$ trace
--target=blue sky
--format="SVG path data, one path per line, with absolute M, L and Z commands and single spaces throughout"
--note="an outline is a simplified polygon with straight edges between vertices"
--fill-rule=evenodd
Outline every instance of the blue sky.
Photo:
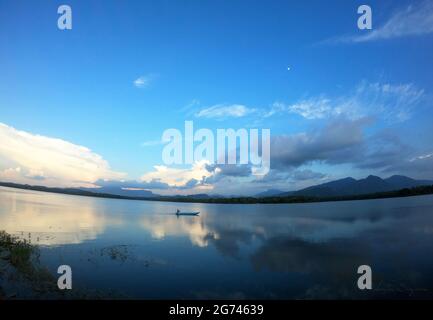
M 3 139 L 9 143 L 0 150 L 0 179 L 46 185 L 93 185 L 100 179 L 164 183 L 157 193 L 250 193 L 273 187 L 290 190 L 350 175 L 358 178 L 370 173 L 385 176 L 397 173 L 433 178 L 431 140 L 432 126 L 433 1 L 369 1 L 373 14 L 373 30 L 359 30 L 357 8 L 366 1 L 40 1 L 0 1 L 0 117 Z M 271 173 L 262 181 L 234 170 L 224 175 L 224 168 L 209 173 L 205 166 L 169 168 L 164 174 L 153 166 L 163 166 L 161 155 L 163 145 L 155 143 L 167 128 L 183 128 L 184 120 L 193 120 L 195 128 L 270 128 L 272 134 Z M 60 31 L 57 27 L 57 7 L 66 3 L 72 7 L 73 29 Z M 55 169 L 47 164 L 49 158 L 56 158 L 62 164 Z M 80 164 L 90 172 L 80 177 Z M 60 152 L 58 158 L 45 150 Z M 200 181 L 204 171 L 209 182 Z M 31 153 L 41 156 L 33 162 Z M 57 144 L 59 139 L 69 145 Z

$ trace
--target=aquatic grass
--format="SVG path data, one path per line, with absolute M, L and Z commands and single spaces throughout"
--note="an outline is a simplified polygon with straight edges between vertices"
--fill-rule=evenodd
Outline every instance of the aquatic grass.
M 9 254 L 8 260 L 10 261 L 11 265 L 15 267 L 18 271 L 24 274 L 32 273 L 33 269 L 32 260 L 32 255 L 36 252 L 36 247 L 33 246 L 25 240 L 19 239 L 8 234 L 4 231 L 0 231 L 0 250 Z
M 4 231 L 0 230 L 0 267 L 7 265 L 13 268 L 6 268 L 7 272 L 7 278 L 15 283 L 17 292 L 8 293 L 3 291 L 2 284 L 0 280 L 0 300 L 11 297 L 20 296 L 20 290 L 26 290 L 31 287 L 33 297 L 39 299 L 101 299 L 106 296 L 106 293 L 89 290 L 76 289 L 72 292 L 59 290 L 57 286 L 57 280 L 47 268 L 40 265 L 40 255 L 38 246 L 32 244 L 28 241 L 11 235 Z M 118 250 L 109 251 L 111 259 L 118 259 L 122 260 L 127 258 Z M 120 296 L 113 293 L 107 296 Z M 2 272 L 2 268 L 0 268 L 0 273 Z
M 33 245 L 26 240 L 20 239 L 9 234 L 4 231 L 0 231 L 0 255 L 1 259 L 8 261 L 10 265 L 16 269 L 17 273 L 30 281 L 35 291 L 44 292 L 55 289 L 55 283 L 54 278 L 48 270 L 39 266 L 39 251 L 37 246 Z

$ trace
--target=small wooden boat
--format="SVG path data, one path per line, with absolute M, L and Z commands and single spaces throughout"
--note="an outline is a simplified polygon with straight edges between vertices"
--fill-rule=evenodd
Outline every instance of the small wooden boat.
M 198 216 L 199 214 L 199 212 L 176 212 L 175 214 L 178 216 Z

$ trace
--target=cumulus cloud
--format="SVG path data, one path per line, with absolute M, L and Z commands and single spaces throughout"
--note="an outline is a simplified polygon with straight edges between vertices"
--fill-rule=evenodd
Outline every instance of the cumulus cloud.
M 219 119 L 230 118 L 238 118 L 243 117 L 252 113 L 255 112 L 255 109 L 246 107 L 248 106 L 237 104 L 227 105 L 223 104 L 219 104 L 200 110 L 194 115 L 199 118 L 214 118 Z
M 271 168 L 291 168 L 296 167 L 316 161 L 324 161 L 330 163 L 346 163 L 352 160 L 360 153 L 364 142 L 364 129 L 371 121 L 367 118 L 363 118 L 355 120 L 350 120 L 342 118 L 330 122 L 324 127 L 319 130 L 291 135 L 274 136 L 271 140 Z
M 206 169 L 210 172 L 215 173 L 226 176 L 231 176 L 242 177 L 251 175 L 252 172 L 251 165 L 247 165 L 227 164 L 208 164 L 210 165 L 206 165 Z
M 13 180 L 21 177 L 21 168 L 19 167 L 15 167 L 17 168 L 7 168 L 0 171 L 0 180 L 10 181 L 14 181 Z
M 139 184 L 143 183 L 147 183 L 153 180 L 167 185 L 167 188 L 158 190 L 157 193 L 165 195 L 174 194 L 187 195 L 200 193 L 237 194 L 243 194 L 248 193 L 251 188 L 248 187 L 249 181 L 253 180 L 251 165 L 212 164 L 207 161 L 200 161 L 195 163 L 190 168 L 172 168 L 164 166 L 154 166 L 155 170 L 147 173 L 143 175 Z M 245 188 L 244 190 L 240 190 L 240 187 Z
M 403 138 L 400 131 L 396 129 L 382 129 L 376 132 L 367 134 L 369 126 L 374 122 L 369 118 L 363 118 L 355 120 L 341 118 L 328 122 L 323 128 L 309 132 L 285 136 L 274 136 L 271 141 L 271 169 L 269 177 L 265 177 L 264 182 L 291 180 L 299 181 L 304 179 L 319 180 L 325 178 L 323 174 L 304 171 L 299 171 L 298 167 L 319 163 L 334 165 L 347 164 L 370 173 L 401 174 L 416 178 L 423 179 L 427 177 L 433 177 L 433 156 L 430 150 L 422 152 L 422 146 L 416 146 Z
M 207 164 L 206 169 L 211 175 L 207 177 L 204 177 L 201 183 L 205 185 L 208 184 L 214 184 L 220 182 L 228 177 L 241 178 L 246 177 L 250 177 L 252 173 L 252 166 L 248 164 L 243 165 L 231 164 Z M 227 179 L 229 181 L 231 180 Z
M 208 162 L 203 160 L 195 163 L 189 168 L 174 168 L 161 165 L 154 166 L 154 171 L 145 173 L 141 178 L 141 182 L 159 181 L 161 183 L 168 185 L 171 191 L 190 190 L 188 191 L 201 192 L 212 188 L 209 186 L 201 185 L 200 182 L 213 174 L 207 170 Z
M 1 165 L 0 170 L 0 179 L 22 183 L 35 183 L 35 179 L 45 185 L 56 186 L 92 186 L 94 181 L 101 179 L 121 179 L 125 174 L 113 171 L 106 160 L 86 147 L 81 146 L 59 139 L 38 135 L 23 131 L 18 130 L 5 124 L 0 123 L 0 160 Z

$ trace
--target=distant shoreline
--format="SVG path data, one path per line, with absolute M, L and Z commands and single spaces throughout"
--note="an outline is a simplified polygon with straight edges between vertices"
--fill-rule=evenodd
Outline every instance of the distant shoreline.
M 144 201 L 158 201 L 167 202 L 190 203 L 204 203 L 227 204 L 274 204 L 297 203 L 311 203 L 320 202 L 345 201 L 379 199 L 407 197 L 413 196 L 433 194 L 433 185 L 421 186 L 410 188 L 406 188 L 393 191 L 345 196 L 321 197 L 297 196 L 282 196 L 260 197 L 241 197 L 219 198 L 195 198 L 192 196 L 166 196 L 144 197 L 133 197 L 110 194 L 93 192 L 70 188 L 53 188 L 41 186 L 35 186 L 4 182 L 0 182 L 0 186 L 13 188 L 17 189 L 39 191 L 52 193 L 90 197 L 101 198 L 129 200 Z

